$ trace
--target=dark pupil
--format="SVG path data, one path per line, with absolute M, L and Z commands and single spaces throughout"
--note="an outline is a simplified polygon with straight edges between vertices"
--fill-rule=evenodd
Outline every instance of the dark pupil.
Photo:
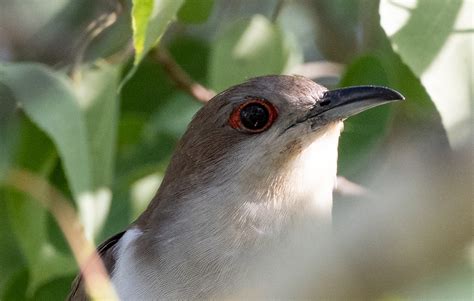
M 241 109 L 240 114 L 241 121 L 242 125 L 248 129 L 255 130 L 262 129 L 267 123 L 269 119 L 269 113 L 263 105 L 255 103 L 257 104 L 250 104 Z

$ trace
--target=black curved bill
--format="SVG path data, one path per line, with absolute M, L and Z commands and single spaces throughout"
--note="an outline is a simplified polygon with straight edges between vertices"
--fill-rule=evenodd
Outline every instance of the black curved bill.
M 384 104 L 405 99 L 403 95 L 392 89 L 380 86 L 356 86 L 350 87 L 326 91 L 323 96 L 316 104 L 314 108 L 310 110 L 308 118 L 318 117 L 325 117 L 325 119 L 343 119 L 357 114 L 368 109 Z

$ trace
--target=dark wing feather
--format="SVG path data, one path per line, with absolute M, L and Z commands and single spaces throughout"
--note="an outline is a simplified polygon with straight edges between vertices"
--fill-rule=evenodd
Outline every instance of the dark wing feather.
M 97 251 L 103 262 L 106 268 L 109 275 L 111 275 L 115 265 L 116 260 L 114 252 L 113 252 L 117 243 L 121 238 L 124 235 L 125 231 L 124 231 L 111 237 L 102 243 L 97 249 Z M 71 291 L 67 299 L 71 301 L 82 301 L 89 300 L 85 290 L 83 278 L 81 272 L 75 279 L 72 284 Z

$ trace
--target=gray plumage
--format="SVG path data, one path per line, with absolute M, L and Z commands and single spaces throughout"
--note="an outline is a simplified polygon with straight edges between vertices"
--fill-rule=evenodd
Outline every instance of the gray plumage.
M 125 233 L 106 242 L 99 250 L 120 297 L 126 300 L 187 299 L 213 298 L 227 296 L 236 292 L 249 275 L 249 267 L 269 250 L 283 247 L 289 229 L 307 221 L 319 227 L 331 219 L 332 191 L 335 183 L 337 164 L 337 146 L 343 119 L 366 108 L 400 98 L 400 94 L 385 88 L 370 87 L 352 91 L 369 100 L 349 102 L 344 91 L 331 93 L 321 86 L 301 76 L 266 76 L 252 79 L 218 94 L 196 114 L 178 145 L 158 191 L 146 210 L 128 229 Z M 277 116 L 268 129 L 258 133 L 250 133 L 231 126 L 230 117 L 238 107 L 252 99 L 264 99 L 276 108 Z M 85 296 L 82 281 L 78 277 L 69 300 L 84 300 Z M 380 91 L 388 94 L 379 96 Z

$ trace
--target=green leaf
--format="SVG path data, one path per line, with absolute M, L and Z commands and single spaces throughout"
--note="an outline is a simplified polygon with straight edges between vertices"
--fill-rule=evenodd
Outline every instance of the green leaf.
M 115 160 L 118 114 L 118 102 L 117 87 L 119 75 L 119 69 L 110 65 L 101 64 L 99 68 L 89 68 L 82 71 L 83 76 L 80 82 L 76 85 L 77 97 L 85 118 L 91 166 L 91 189 L 89 194 L 79 200 L 79 209 L 81 218 L 84 225 L 86 234 L 95 237 L 105 221 L 107 215 L 110 207 L 112 195 L 110 186 L 112 181 Z
M 348 119 L 344 124 L 344 130 L 341 136 L 340 142 L 339 163 L 339 171 L 346 176 L 352 176 L 362 169 L 366 167 L 373 155 L 376 152 L 388 131 L 388 124 L 393 106 L 388 105 L 375 108 L 361 113 Z M 366 56 L 354 61 L 347 69 L 340 83 L 341 86 L 367 85 L 375 85 L 390 86 L 387 75 L 380 61 L 375 56 Z
M 116 87 L 118 79 L 118 69 L 102 65 L 100 69 L 87 70 L 83 72 L 84 78 L 76 87 L 76 92 L 62 76 L 39 65 L 30 64 L 1 65 L 0 72 L 0 81 L 10 89 L 17 104 L 21 105 L 28 117 L 51 138 L 57 149 L 63 163 L 63 167 L 73 195 L 78 204 L 81 218 L 90 238 L 97 232 L 103 223 L 110 205 L 111 195 L 110 184 L 112 179 L 116 137 L 116 129 L 118 110 L 118 102 L 116 92 Z
M 109 65 L 101 65 L 100 68 L 95 68 L 88 70 L 84 70 L 82 79 L 76 88 L 79 103 L 84 111 L 90 149 L 93 189 L 105 186 L 110 186 L 112 180 L 115 155 L 116 139 L 117 134 L 116 132 L 118 116 L 118 103 L 117 85 L 119 77 L 119 71 L 117 67 L 113 67 Z
M 68 256 L 61 253 L 50 244 L 47 234 L 46 224 L 47 212 L 40 203 L 22 194 L 12 191 L 8 191 L 6 195 L 7 210 L 10 217 L 10 222 L 14 233 L 25 257 L 31 274 L 30 281 L 28 285 L 28 294 L 32 294 L 37 288 L 55 278 L 73 274 L 76 269 L 76 265 L 72 256 Z
M 365 54 L 374 56 L 380 63 L 388 81 L 388 86 L 401 92 L 406 98 L 405 102 L 391 104 L 393 112 L 386 137 L 383 142 L 383 147 L 376 154 L 372 155 L 370 164 L 366 166 L 372 170 L 365 172 L 363 181 L 381 179 L 385 178 L 384 173 L 409 175 L 413 170 L 411 165 L 406 163 L 408 159 L 400 154 L 403 153 L 410 157 L 409 160 L 418 164 L 432 164 L 433 160 L 444 160 L 449 147 L 446 132 L 442 125 L 440 116 L 434 104 L 420 80 L 393 50 L 388 38 L 380 25 L 379 11 L 379 1 L 362 0 L 364 8 L 361 18 L 361 29 L 365 34 L 361 49 Z
M 6 188 L 2 190 L 1 206 L 4 210 L 6 221 L 9 225 L 8 229 L 16 242 L 7 246 L 12 250 L 20 249 L 16 257 L 22 255 L 21 260 L 17 263 L 26 262 L 29 274 L 28 281 L 23 285 L 28 287 L 27 295 L 31 296 L 38 287 L 56 278 L 72 274 L 75 269 L 75 264 L 72 256 L 64 254 L 53 245 L 49 237 L 47 220 L 49 215 L 46 209 L 37 201 L 21 193 Z M 48 177 L 57 161 L 57 155 L 53 144 L 48 137 L 27 118 L 23 115 L 20 119 L 20 130 L 13 163 L 14 167 L 30 170 L 40 177 Z M 11 291 L 13 286 L 21 284 L 10 283 L 6 285 L 7 291 Z M 1 240 L 3 245 L 9 241 Z M 2 265 L 2 273 L 6 273 Z
M 11 93 L 8 88 L 0 82 L 0 139 L 2 146 L 0 149 L 0 183 L 6 175 L 6 172 L 10 166 L 18 134 L 18 124 L 17 107 L 12 98 Z
M 16 102 L 33 122 L 50 137 L 55 144 L 62 161 L 71 189 L 76 199 L 79 199 L 80 194 L 89 190 L 91 186 L 91 175 L 87 131 L 84 119 L 77 103 L 76 98 L 71 88 L 63 77 L 43 66 L 38 64 L 20 63 L 22 64 L 0 64 L 0 83 L 8 87 Z
M 340 152 L 340 171 L 344 174 L 370 185 L 371 180 L 384 178 L 383 172 L 397 172 L 408 173 L 412 170 L 400 153 L 410 148 L 411 160 L 422 163 L 427 161 L 436 152 L 441 155 L 449 146 L 439 113 L 420 80 L 410 69 L 393 49 L 388 38 L 380 25 L 379 10 L 379 1 L 362 0 L 361 4 L 365 9 L 359 14 L 361 30 L 364 34 L 361 41 L 359 51 L 365 56 L 359 61 L 350 66 L 343 80 L 344 85 L 349 85 L 348 76 L 352 84 L 369 83 L 384 84 L 401 92 L 406 98 L 404 102 L 392 104 L 371 110 L 347 120 L 345 132 L 342 134 Z M 364 145 L 358 139 L 368 139 L 363 142 L 371 146 L 366 148 L 367 154 L 364 154 Z M 379 126 L 378 135 L 375 123 Z M 371 134 L 364 138 L 363 133 Z M 364 170 L 364 173 L 357 172 Z
M 186 23 L 201 23 L 206 21 L 211 13 L 214 4 L 214 0 L 186 0 L 184 4 L 180 9 L 178 13 L 178 17 L 179 21 Z
M 137 66 L 152 47 L 155 46 L 165 31 L 169 23 L 175 16 L 184 1 L 185 0 L 134 0 L 133 3 L 132 14 L 133 36 L 135 52 L 135 56 L 134 65 Z
M 419 0 L 413 9 L 406 9 L 409 13 L 409 18 L 402 28 L 390 37 L 391 42 L 394 50 L 399 53 L 402 59 L 414 72 L 417 76 L 421 76 L 430 65 L 438 54 L 453 30 L 453 26 L 462 4 L 462 0 Z M 389 9 L 383 9 L 381 13 L 382 24 L 389 22 L 393 17 L 393 11 Z M 392 9 L 397 9 L 397 7 L 392 7 Z
M 28 271 L 26 267 L 25 267 L 16 271 L 11 277 L 6 284 L 4 289 L 0 295 L 0 299 L 4 301 L 9 301 L 28 300 L 26 293 L 28 289 L 27 285 L 29 280 L 29 275 Z
M 150 140 L 156 137 L 157 134 L 164 133 L 171 135 L 178 139 L 182 136 L 191 120 L 194 115 L 202 105 L 193 100 L 187 95 L 183 95 L 183 93 L 177 93 L 170 98 L 169 101 L 162 106 L 151 118 L 147 125 L 144 128 L 143 134 L 145 139 Z
M 423 84 L 430 95 L 441 115 L 443 124 L 447 131 L 450 139 L 451 145 L 455 148 L 465 144 L 470 139 L 472 114 L 469 109 L 472 98 L 472 42 L 473 34 L 462 30 L 472 28 L 472 18 L 473 2 L 457 0 L 436 0 L 432 1 L 419 0 L 413 8 L 401 8 L 390 2 L 382 1 L 380 11 L 383 28 L 388 33 L 394 50 L 417 76 L 421 78 Z M 407 19 L 407 22 L 403 24 L 403 18 L 392 18 L 399 15 Z
M 0 261 L 1 270 L 0 277 L 0 300 L 4 300 L 1 295 L 1 294 L 6 288 L 10 280 L 20 269 L 25 268 L 25 262 L 20 249 L 15 239 L 16 239 L 9 221 L 9 218 L 7 210 L 7 205 L 5 199 L 5 190 L 0 188 Z
M 209 75 L 211 87 L 217 91 L 221 90 L 255 76 L 273 74 L 278 74 L 283 73 L 296 55 L 292 46 L 281 29 L 276 25 L 271 23 L 264 16 L 256 15 L 252 19 L 236 23 L 222 33 L 214 44 L 211 53 Z

